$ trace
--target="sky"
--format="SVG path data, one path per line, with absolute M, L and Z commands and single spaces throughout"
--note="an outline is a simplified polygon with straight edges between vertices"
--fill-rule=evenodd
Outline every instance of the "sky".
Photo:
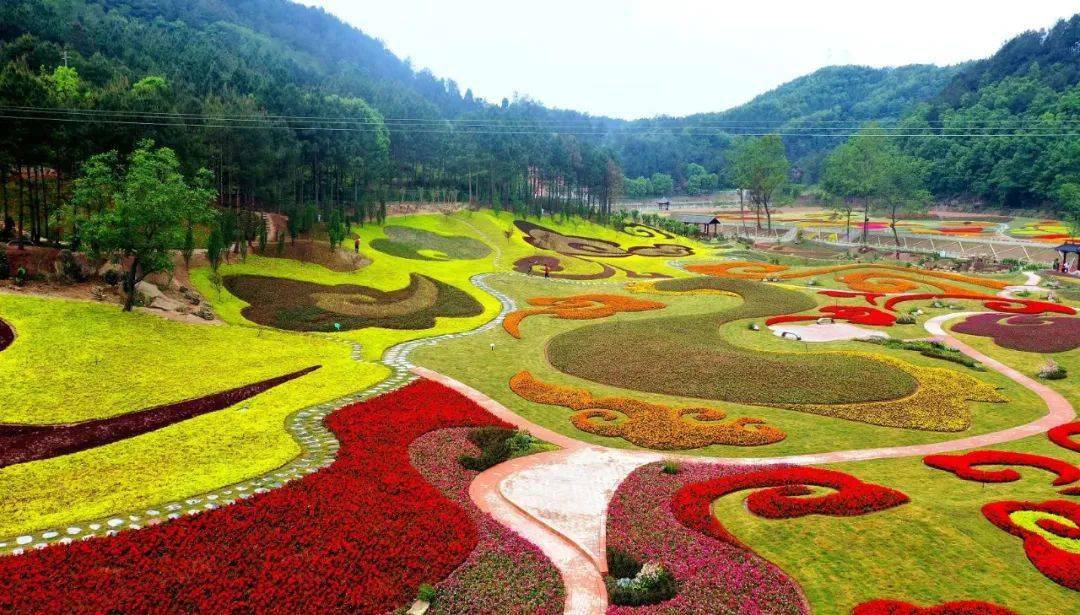
M 989 56 L 1005 41 L 1024 30 L 1046 28 L 1080 10 L 1076 0 L 906 0 L 902 2 L 827 0 L 729 2 L 714 0 L 301 0 L 304 4 L 320 6 L 386 44 L 397 56 L 410 59 L 416 69 L 426 68 L 493 102 L 516 95 L 528 96 L 549 106 L 629 119 L 725 110 L 783 83 L 827 65 L 855 64 L 879 67 L 919 63 L 946 65 Z

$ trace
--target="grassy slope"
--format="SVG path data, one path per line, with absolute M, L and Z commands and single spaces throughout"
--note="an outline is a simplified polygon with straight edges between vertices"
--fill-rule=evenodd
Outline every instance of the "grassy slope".
M 39 423 L 76 421 L 108 416 L 212 393 L 317 364 L 323 368 L 228 409 L 188 420 L 146 435 L 59 458 L 12 466 L 0 470 L 0 535 L 66 524 L 71 521 L 171 500 L 272 470 L 297 455 L 300 448 L 283 427 L 285 417 L 298 409 L 369 387 L 387 374 L 385 367 L 350 360 L 350 346 L 321 337 L 246 328 L 182 324 L 143 314 L 123 314 L 117 307 L 85 302 L 0 294 L 0 312 L 17 330 L 18 340 L 0 355 L 0 372 L 6 375 L 0 390 L 0 421 Z

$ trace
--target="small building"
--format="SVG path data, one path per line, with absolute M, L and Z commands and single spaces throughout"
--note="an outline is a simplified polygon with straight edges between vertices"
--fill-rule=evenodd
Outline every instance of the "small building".
M 657 206 L 659 211 L 670 211 L 670 207 L 671 203 L 670 198 L 664 197 L 657 201 Z
M 687 224 L 697 225 L 700 235 L 705 236 L 716 236 L 718 233 L 718 229 L 720 222 L 716 216 L 705 214 L 681 214 L 677 213 L 670 216 L 670 219 L 678 221 Z
M 1068 240 L 1054 249 L 1060 254 L 1060 258 L 1056 266 L 1058 271 L 1068 273 L 1073 273 L 1080 270 L 1080 240 Z

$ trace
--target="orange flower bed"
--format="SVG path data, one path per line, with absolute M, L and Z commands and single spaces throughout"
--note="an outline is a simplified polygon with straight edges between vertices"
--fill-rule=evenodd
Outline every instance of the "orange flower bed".
M 529 303 L 537 307 L 519 310 L 509 313 L 503 321 L 503 328 L 515 338 L 521 339 L 520 324 L 525 317 L 541 314 L 547 314 L 560 319 L 595 319 L 604 318 L 620 312 L 638 312 L 665 308 L 666 304 L 658 302 L 619 295 L 605 294 L 585 294 L 565 297 L 539 297 L 527 299 Z
M 939 282 L 932 282 L 909 276 L 911 275 L 965 283 L 988 288 L 1001 290 L 1008 286 L 1006 282 L 949 272 L 917 269 L 887 264 L 863 264 L 857 263 L 813 268 L 790 271 L 788 266 L 746 261 L 732 261 L 719 263 L 686 265 L 687 270 L 698 274 L 740 279 L 761 279 L 765 277 L 775 277 L 779 279 L 796 279 L 856 269 L 866 269 L 870 271 L 849 274 L 840 280 L 853 289 L 870 292 L 905 292 L 916 287 L 908 284 L 913 282 L 937 287 L 948 293 L 960 288 Z M 898 276 L 884 271 L 910 274 Z M 883 278 L 878 282 L 870 282 L 874 278 Z
M 739 446 L 759 446 L 777 442 L 787 437 L 783 431 L 756 418 L 743 417 L 725 422 L 726 413 L 720 409 L 708 407 L 689 407 L 679 408 L 622 397 L 594 398 L 588 391 L 539 381 L 529 371 L 522 371 L 510 379 L 510 387 L 517 395 L 532 402 L 561 406 L 578 411 L 571 418 L 572 424 L 580 430 L 600 436 L 621 438 L 635 445 L 654 450 L 685 450 L 720 444 Z

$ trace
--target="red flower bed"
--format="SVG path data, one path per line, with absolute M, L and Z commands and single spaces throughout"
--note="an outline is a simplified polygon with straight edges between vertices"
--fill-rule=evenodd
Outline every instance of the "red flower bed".
M 820 308 L 821 314 L 836 320 L 845 320 L 852 323 L 875 326 L 892 326 L 895 322 L 896 316 L 872 307 L 860 306 L 825 306 Z M 822 316 L 816 315 L 785 315 L 770 318 L 766 320 L 766 326 L 788 322 L 807 321 L 816 320 Z
M 974 293 L 916 293 L 895 296 L 887 300 L 884 307 L 890 310 L 895 310 L 895 306 L 899 303 L 916 300 L 939 299 L 966 299 L 982 301 L 986 308 L 994 311 L 1015 314 L 1040 314 L 1048 312 L 1075 315 L 1077 310 L 1065 305 L 1041 301 L 1005 298 L 993 295 Z
M 19 556 L 0 558 L 0 609 L 10 612 L 69 613 L 74 604 L 83 612 L 386 612 L 411 601 L 421 583 L 443 579 L 467 557 L 478 541 L 474 526 L 466 513 L 432 486 L 410 465 L 407 447 L 413 439 L 432 430 L 460 426 L 505 425 L 462 396 L 434 382 L 420 381 L 382 397 L 343 408 L 326 420 L 341 442 L 338 459 L 328 468 L 282 487 L 206 513 L 111 537 L 49 547 Z
M 1055 582 L 1065 587 L 1080 591 L 1080 553 L 1069 552 L 1055 546 L 1039 533 L 1020 526 L 1013 522 L 1010 515 L 1015 512 L 1024 511 L 1038 511 L 1061 516 L 1080 526 L 1080 505 L 1074 502 L 1061 500 L 1053 500 L 1038 504 L 1030 502 L 1007 501 L 995 502 L 984 505 L 982 511 L 986 518 L 1000 528 L 1023 539 L 1025 553 L 1036 568 L 1043 574 Z M 1036 524 L 1042 529 L 1050 533 L 1074 540 L 1080 539 L 1080 528 L 1067 526 L 1052 519 L 1039 519 Z
M 1080 442 L 1072 439 L 1072 436 L 1080 434 L 1080 420 L 1053 428 L 1048 431 L 1047 435 L 1051 442 L 1062 447 L 1073 451 L 1080 452 Z
M 746 506 L 753 513 L 769 519 L 795 518 L 811 514 L 835 516 L 856 516 L 884 510 L 908 502 L 909 498 L 901 492 L 882 486 L 863 482 L 847 474 L 835 471 L 806 467 L 783 467 L 726 476 L 685 486 L 676 493 L 671 503 L 672 512 L 682 523 L 705 534 L 735 545 L 742 544 L 729 533 L 712 513 L 712 503 L 727 494 L 748 489 L 761 489 L 746 497 Z M 812 492 L 808 485 L 835 489 L 832 493 L 808 497 Z
M 1053 458 L 1034 454 L 1006 451 L 982 450 L 956 455 L 931 455 L 924 458 L 924 463 L 929 466 L 954 473 L 958 477 L 970 481 L 992 483 L 1014 482 L 1022 478 L 1018 472 L 1010 468 L 995 470 L 982 470 L 975 467 L 985 465 L 1011 465 L 1032 467 L 1048 471 L 1058 475 L 1052 484 L 1056 486 L 1068 485 L 1080 479 L 1080 468 L 1066 462 Z
M 1029 314 L 1009 315 L 987 313 L 970 316 L 953 328 L 954 332 L 992 338 L 995 344 L 1002 347 L 1028 352 L 1047 353 L 1065 352 L 1080 347 L 1080 318 L 1060 316 L 1050 317 Z
M 858 605 L 853 611 L 851 615 L 1017 615 L 1014 611 L 994 604 L 978 601 L 965 601 L 947 602 L 940 605 L 928 607 L 920 607 L 909 602 L 878 599 Z
M 15 464 L 65 455 L 115 442 L 147 433 L 189 419 L 226 408 L 316 370 L 321 366 L 314 366 L 291 373 L 194 399 L 150 408 L 106 418 L 70 424 L 40 425 L 0 424 L 0 468 Z

